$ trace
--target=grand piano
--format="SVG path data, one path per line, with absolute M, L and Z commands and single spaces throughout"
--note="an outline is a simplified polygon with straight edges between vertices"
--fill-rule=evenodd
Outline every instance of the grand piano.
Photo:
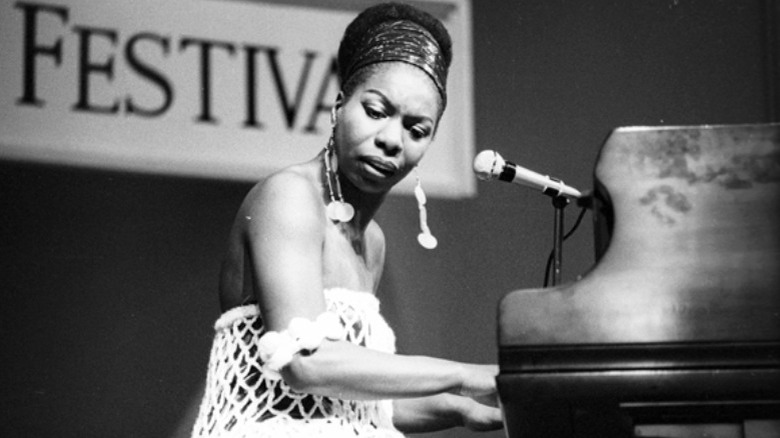
M 576 281 L 546 288 L 509 292 L 500 302 L 498 318 L 499 367 L 498 388 L 508 437 L 527 438 L 666 436 L 677 437 L 780 437 L 780 124 L 664 127 L 630 127 L 614 129 L 604 143 L 595 166 L 592 205 L 597 263 Z

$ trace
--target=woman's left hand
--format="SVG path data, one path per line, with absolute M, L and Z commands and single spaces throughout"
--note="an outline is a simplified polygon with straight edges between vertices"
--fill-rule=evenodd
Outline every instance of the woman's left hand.
M 467 429 L 480 432 L 498 430 L 503 428 L 503 424 L 501 410 L 497 407 L 479 403 L 473 400 L 468 400 L 470 401 L 462 411 L 463 424 Z

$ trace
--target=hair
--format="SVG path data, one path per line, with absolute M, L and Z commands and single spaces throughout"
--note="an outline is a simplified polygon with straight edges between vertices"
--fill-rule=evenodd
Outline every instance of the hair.
M 345 70 L 351 65 L 355 57 L 361 52 L 363 36 L 374 27 L 385 22 L 403 20 L 410 21 L 426 29 L 435 40 L 439 47 L 441 57 L 448 70 L 452 59 L 452 44 L 450 36 L 443 24 L 436 18 L 429 14 L 410 5 L 399 3 L 384 3 L 368 8 L 359 14 L 347 27 L 340 44 L 337 57 L 338 73 L 341 84 L 341 89 L 347 99 L 350 96 L 357 85 L 363 82 L 367 76 L 379 69 L 376 65 L 370 65 L 356 72 L 350 77 L 344 77 L 349 73 Z

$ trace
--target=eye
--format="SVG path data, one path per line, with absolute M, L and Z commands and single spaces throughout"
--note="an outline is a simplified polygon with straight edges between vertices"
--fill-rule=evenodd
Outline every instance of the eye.
M 413 140 L 418 141 L 425 139 L 431 136 L 433 129 L 431 125 L 426 119 L 414 117 L 415 118 L 408 118 L 405 122 L 405 128 Z
M 375 119 L 379 119 L 385 117 L 386 115 L 384 110 L 380 107 L 373 105 L 365 105 L 364 107 L 366 115 L 371 118 Z
M 414 126 L 409 130 L 412 137 L 416 140 L 420 140 L 425 138 L 429 136 L 430 132 L 428 129 L 422 127 L 416 126 Z

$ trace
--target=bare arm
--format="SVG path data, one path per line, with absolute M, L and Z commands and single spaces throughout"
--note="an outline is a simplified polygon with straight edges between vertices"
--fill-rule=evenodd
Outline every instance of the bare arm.
M 492 366 L 467 364 L 424 356 L 410 356 L 390 354 L 372 350 L 343 341 L 335 342 L 326 342 L 311 356 L 297 355 L 289 366 L 282 373 L 286 380 L 294 389 L 320 395 L 326 395 L 346 399 L 391 399 L 420 397 L 444 393 L 451 393 L 477 397 L 495 393 L 495 374 Z
M 286 329 L 291 319 L 298 316 L 313 319 L 326 310 L 323 292 L 323 267 L 322 252 L 325 236 L 325 220 L 319 193 L 304 175 L 290 172 L 273 177 L 249 196 L 249 202 L 242 207 L 242 214 L 247 218 L 244 237 L 250 256 L 257 299 L 268 330 L 280 331 Z M 372 350 L 343 341 L 325 341 L 315 353 L 310 355 L 296 355 L 291 363 L 281 371 L 288 384 L 298 391 L 347 399 L 380 399 L 418 397 L 448 392 L 478 396 L 495 392 L 494 375 L 491 368 L 420 356 L 400 356 Z
M 323 226 L 324 216 L 319 205 L 319 195 L 305 176 L 290 171 L 272 176 L 261 186 L 257 187 L 250 192 L 239 214 L 247 220 L 242 230 L 244 245 L 248 250 L 255 297 L 258 301 L 265 326 L 269 331 L 280 331 L 286 329 L 291 319 L 295 317 L 315 318 L 325 310 L 325 303 L 322 291 L 322 250 L 325 234 Z

